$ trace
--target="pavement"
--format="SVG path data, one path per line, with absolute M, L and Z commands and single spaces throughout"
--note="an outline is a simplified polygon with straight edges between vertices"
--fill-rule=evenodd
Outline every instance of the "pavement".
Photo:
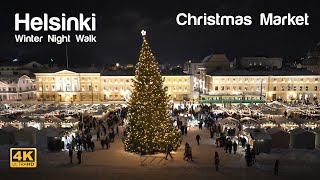
M 233 154 L 225 153 L 223 149 L 216 148 L 214 139 L 211 140 L 209 131 L 205 129 L 200 130 L 196 128 L 189 130 L 187 135 L 184 135 L 181 147 L 175 152 L 173 152 L 173 159 L 164 160 L 165 154 L 161 154 L 142 156 L 124 151 L 124 147 L 122 142 L 123 132 L 120 126 L 120 135 L 117 135 L 109 150 L 102 149 L 100 143 L 96 142 L 96 150 L 93 152 L 83 152 L 82 157 L 82 164 L 77 164 L 76 153 L 73 156 L 74 165 L 69 163 L 69 159 L 68 152 L 58 152 L 54 153 L 38 152 L 38 167 L 34 169 L 12 169 L 9 167 L 8 154 L 8 149 L 2 147 L 0 153 L 0 179 L 41 179 L 45 180 L 52 179 L 56 180 L 65 179 L 114 179 L 118 180 L 129 179 L 131 180 L 136 179 L 142 180 L 147 179 L 164 179 L 168 180 L 183 179 L 260 179 L 296 179 L 318 177 L 318 172 L 320 165 L 320 150 L 276 150 L 270 154 L 261 154 L 256 157 L 257 161 L 253 167 L 246 167 L 244 159 L 244 150 L 240 147 L 237 154 Z M 192 148 L 194 161 L 183 161 L 184 145 L 187 141 Z M 213 156 L 215 151 L 219 152 L 221 166 L 218 172 L 214 170 Z M 276 159 L 280 160 L 279 176 L 273 176 L 273 165 Z M 195 137 L 198 133 L 201 137 L 200 145 L 197 145 Z

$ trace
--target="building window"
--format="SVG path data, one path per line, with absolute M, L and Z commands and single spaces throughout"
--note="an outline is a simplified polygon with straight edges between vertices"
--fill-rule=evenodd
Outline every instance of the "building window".
M 283 92 L 285 89 L 285 87 L 283 85 L 281 89 L 282 89 Z
M 296 91 L 296 86 L 295 87 L 294 85 L 293 90 Z
M 246 85 L 244 89 L 246 92 L 248 89 L 248 87 Z
M 98 91 L 98 85 L 94 85 L 95 91 Z
M 109 79 L 109 83 L 112 83 L 112 81 L 113 80 Z
M 301 92 L 303 88 L 301 85 L 299 89 Z
M 106 79 L 104 79 L 103 82 L 106 83 Z
M 257 86 L 256 90 L 257 88 L 257 91 L 260 91 L 260 86 Z
M 317 91 L 318 90 L 317 86 L 314 86 L 314 90 Z
M 239 90 L 241 91 L 242 90 L 242 86 L 239 86 Z
M 104 85 L 103 90 L 106 91 L 106 86 L 105 87 Z
M 82 85 L 82 91 L 85 91 L 85 85 Z
M 318 78 L 315 78 L 315 83 L 318 83 Z
M 288 85 L 288 91 L 292 90 L 291 89 L 290 85 Z
M 184 91 L 187 91 L 187 87 L 186 88 L 185 86 Z
M 307 92 L 309 88 L 308 87 L 307 85 L 305 88 Z
M 218 91 L 218 86 L 215 86 L 215 90 Z
M 52 91 L 55 91 L 55 85 L 52 85 Z
M 187 83 L 187 79 L 186 80 L 185 78 L 184 83 Z
M 273 91 L 276 91 L 276 86 L 274 86 L 273 89 Z
M 46 92 L 47 91 L 49 91 L 49 86 L 47 84 L 45 87 Z
M 224 91 L 224 86 L 221 86 L 221 90 Z
M 126 83 L 129 83 L 129 79 L 128 80 L 127 78 Z
M 88 85 L 88 90 L 91 91 L 92 91 L 92 89 L 91 85 Z
M 233 86 L 233 91 L 236 91 L 236 86 Z

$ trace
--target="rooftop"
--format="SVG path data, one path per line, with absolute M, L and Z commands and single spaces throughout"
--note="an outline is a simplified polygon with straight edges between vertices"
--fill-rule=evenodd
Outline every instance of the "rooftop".
M 231 71 L 227 71 L 223 70 L 219 71 L 214 71 L 210 73 L 209 74 L 209 75 L 214 76 L 272 76 L 293 76 L 312 75 L 319 75 L 319 74 L 303 69 L 299 69 L 291 68 L 293 69 L 271 70 L 256 70 L 238 69 L 234 69 Z

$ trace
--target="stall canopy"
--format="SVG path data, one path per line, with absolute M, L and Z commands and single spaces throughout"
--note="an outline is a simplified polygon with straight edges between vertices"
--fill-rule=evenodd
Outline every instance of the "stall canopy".
M 315 133 L 308 131 L 305 130 L 299 127 L 291 131 L 290 132 L 290 144 L 293 148 L 302 149 L 314 149 L 315 147 Z
M 47 127 L 49 128 L 44 128 L 39 131 L 36 132 L 36 144 L 38 148 L 43 149 L 47 149 L 48 147 L 48 141 L 53 138 L 58 138 L 63 137 L 65 130 L 61 128 Z
M 272 148 L 289 148 L 290 140 L 290 134 L 282 129 L 283 128 L 270 128 L 272 129 L 268 129 L 267 131 L 270 135 L 272 139 L 271 141 L 272 143 Z
M 312 131 L 315 133 L 315 146 L 319 148 L 320 148 L 320 129 L 316 129 Z
M 33 127 L 26 127 L 24 128 L 23 128 L 18 131 L 14 132 L 15 139 L 19 144 L 30 145 L 34 145 L 36 140 L 36 132 L 39 130 Z
M 6 145 L 13 144 L 15 143 L 14 136 L 13 134 L 1 129 L 0 130 L 0 145 Z
M 253 147 L 256 152 L 261 153 L 269 153 L 271 150 L 271 138 L 270 134 L 267 133 L 266 130 L 260 128 L 257 128 L 253 129 L 246 129 L 246 130 L 250 135 L 251 138 L 253 142 Z
M 2 128 L 2 129 L 7 132 L 11 133 L 15 133 L 13 132 L 18 131 L 18 129 L 10 125 L 8 125 Z
M 306 124 L 308 121 L 304 119 L 300 118 L 293 118 L 288 120 L 294 123 L 299 125 L 299 126 L 303 124 Z
M 227 117 L 223 119 L 219 122 L 222 124 L 235 124 L 235 125 L 239 124 L 239 121 L 234 118 L 230 117 Z

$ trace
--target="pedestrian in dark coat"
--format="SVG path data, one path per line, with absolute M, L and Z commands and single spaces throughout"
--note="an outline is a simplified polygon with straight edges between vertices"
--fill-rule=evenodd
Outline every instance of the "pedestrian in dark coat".
M 199 134 L 196 136 L 197 143 L 199 146 L 199 140 L 200 142 L 201 138 Z
M 101 144 L 103 150 L 105 145 L 105 140 L 103 139 L 101 139 Z
M 72 163 L 73 155 L 73 149 L 71 148 L 69 148 L 69 152 L 70 162 L 72 165 L 73 161 Z
M 231 154 L 232 150 L 232 145 L 233 147 L 232 142 L 230 139 L 228 142 L 228 146 L 229 154 Z
M 237 144 L 235 140 L 232 146 L 233 146 L 234 155 L 235 153 L 236 155 L 237 148 Z
M 173 151 L 173 146 L 170 144 L 168 144 L 166 150 L 166 155 L 165 159 L 167 160 L 167 158 L 168 154 L 171 158 L 172 160 L 173 158 L 171 154 L 172 149 Z
M 117 135 L 119 135 L 119 127 L 117 125 L 116 130 Z
M 90 144 L 91 150 L 93 153 L 95 146 L 95 144 L 92 140 Z
M 77 154 L 78 164 L 81 164 L 81 159 L 82 151 L 80 150 L 78 150 Z
M 216 151 L 215 153 L 215 157 L 214 158 L 216 171 L 220 170 L 219 169 L 219 166 L 220 162 L 218 153 Z
M 279 160 L 277 160 L 275 161 L 274 170 L 274 175 L 278 175 L 279 165 Z

